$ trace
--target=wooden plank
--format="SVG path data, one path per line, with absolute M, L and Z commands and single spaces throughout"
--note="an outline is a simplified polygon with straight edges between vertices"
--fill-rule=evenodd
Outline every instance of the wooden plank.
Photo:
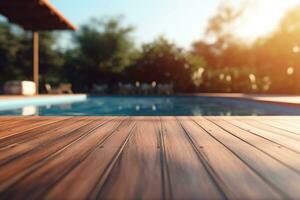
M 48 189 L 54 185 L 69 172 L 73 169 L 80 163 L 88 157 L 88 155 L 96 149 L 100 147 L 105 139 L 109 137 L 118 130 L 123 119 L 124 118 L 120 118 L 107 123 L 100 127 L 92 130 L 86 135 L 66 146 L 58 152 L 57 152 L 33 167 L 32 167 L 20 174 L 15 176 L 3 186 L 0 186 L 1 190 L 0 198 L 9 199 L 13 198 L 18 199 L 22 199 L 26 198 L 33 199 L 40 199 L 42 195 L 48 191 Z M 22 191 L 22 193 L 18 193 L 17 191 Z M 40 190 L 36 190 L 37 187 Z M 14 179 L 18 178 L 17 181 Z
M 300 134 L 299 134 L 286 130 L 269 125 L 266 123 L 264 123 L 265 120 L 246 119 L 241 119 L 238 121 L 240 121 L 258 129 L 264 130 L 272 133 L 277 134 L 293 139 L 297 141 L 300 141 Z M 231 121 L 233 120 L 228 120 Z
M 47 118 L 35 119 L 25 120 L 17 121 L 15 122 L 17 123 L 4 125 L 2 130 L 0 130 L 0 142 L 12 136 L 15 136 L 19 134 L 26 134 L 26 132 L 31 132 L 29 131 L 38 129 L 43 126 L 48 126 L 51 124 L 65 120 L 69 119 L 71 117 L 62 117 L 64 118 L 59 117 L 55 119 L 51 119 L 51 120 Z M 8 126 L 11 125 L 13 126 Z
M 22 129 L 19 130 L 18 127 L 15 133 L 10 131 L 3 131 L 2 133 L 2 137 L 0 140 L 0 149 L 5 148 L 16 145 L 28 140 L 38 137 L 42 135 L 49 134 L 49 132 L 54 131 L 61 128 L 62 125 L 66 123 L 72 123 L 73 121 L 66 118 L 63 120 L 54 120 L 54 122 L 39 127 L 35 127 L 31 129 L 22 131 Z
M 21 141 L 15 143 L 15 139 L 8 138 L 9 145 L 2 144 L 5 147 L 0 148 L 0 166 L 12 160 L 19 159 L 23 156 L 31 152 L 31 151 L 47 147 L 48 143 L 59 142 L 60 139 L 64 139 L 72 134 L 71 133 L 83 126 L 94 121 L 89 119 L 83 118 L 75 118 L 77 119 L 64 120 L 64 123 L 60 127 L 56 128 L 50 129 L 44 132 L 44 134 L 40 134 L 36 137 L 28 137 Z
M 279 120 L 281 121 L 279 122 L 275 120 L 265 119 L 260 122 L 261 123 L 263 123 L 268 125 L 271 126 L 275 127 L 279 129 L 289 131 L 296 134 L 300 135 L 300 128 L 298 127 L 296 127 L 292 125 L 283 123 L 283 120 Z M 257 120 L 256 118 L 255 120 Z
M 18 117 L 15 118 L 7 117 L 0 116 L 0 127 L 3 125 L 8 124 L 12 122 L 18 121 L 22 119 L 23 120 L 25 119 Z
M 294 126 L 298 128 L 300 128 L 300 124 L 298 123 L 300 123 L 300 119 L 298 118 L 290 117 L 286 117 L 284 118 L 280 121 L 290 125 Z
M 11 120 L 7 121 L 6 120 L 4 124 L 0 125 L 0 131 L 5 131 L 10 129 L 14 129 L 14 128 L 29 124 L 33 122 L 35 122 L 44 121 L 48 119 L 41 118 L 37 118 L 33 117 L 34 118 L 22 118 L 16 119 L 18 118 Z
M 62 120 L 66 118 L 70 118 L 71 117 L 61 116 L 56 117 L 38 116 L 32 116 L 28 117 L 26 116 L 22 116 L 6 117 L 0 116 L 0 123 L 5 123 L 6 125 L 13 124 L 15 125 L 11 128 L 15 127 L 16 123 L 18 123 L 23 124 L 21 123 L 30 121 L 32 122 L 37 121 L 59 120 L 58 119 Z M 9 127 L 5 127 L 4 124 L 1 124 L 0 127 L 1 128 L 0 130 L 4 130 L 8 128 Z
M 275 134 L 272 132 L 267 131 L 259 129 L 253 126 L 248 125 L 239 121 L 232 119 L 231 118 L 230 122 L 239 127 L 250 132 L 255 135 L 265 139 L 273 142 L 277 144 L 279 148 L 280 147 L 284 147 L 289 149 L 298 153 L 300 153 L 300 150 L 299 141 L 297 141 L 288 137 L 282 136 L 284 135 Z M 258 143 L 259 139 L 260 138 L 257 138 L 256 143 Z
M 108 175 L 118 159 L 127 143 L 130 136 L 135 126 L 135 122 L 126 120 L 121 123 L 123 124 L 117 128 L 110 136 L 101 141 L 100 146 L 96 148 L 80 163 L 69 172 L 68 176 L 63 177 L 57 184 L 51 186 L 47 192 L 46 198 L 53 199 L 60 198 L 62 195 L 68 199 L 92 199 L 92 196 L 97 196 L 103 185 Z
M 163 117 L 160 130 L 164 151 L 163 161 L 165 166 L 164 174 L 166 174 L 167 181 L 169 191 L 166 191 L 167 198 L 172 199 L 196 199 L 200 198 L 205 199 L 223 199 L 227 198 L 211 175 L 203 162 L 189 141 L 184 131 L 180 126 L 174 117 Z
M 17 121 L 7 120 L 9 119 L 5 120 L 1 120 L 0 125 L 0 127 L 2 127 L 6 125 L 8 125 L 12 123 L 15 123 Z
M 154 123 L 159 123 L 159 119 L 143 118 L 135 119 L 136 123 L 136 127 L 122 153 L 110 173 L 102 188 L 97 196 L 98 199 L 165 199 L 163 195 L 163 184 L 161 172 L 160 152 L 157 129 Z
M 0 117 L 0 126 L 7 135 L 0 138 L 0 199 L 153 199 L 297 199 L 300 195 L 298 188 L 300 181 L 300 155 L 296 146 L 299 142 L 299 135 L 293 133 L 286 130 L 291 124 L 293 131 L 297 129 L 299 117 L 157 117 L 134 117 L 130 119 L 123 117 L 20 117 Z M 282 129 L 267 124 L 275 124 Z M 6 131 L 5 124 L 9 127 Z
M 300 154 L 296 152 L 284 147 L 277 143 L 275 143 L 268 138 L 270 137 L 262 137 L 259 133 L 261 130 L 255 128 L 255 127 L 247 125 L 233 119 L 224 121 L 223 119 L 218 117 L 219 118 L 209 118 L 214 120 L 212 121 L 229 133 L 258 149 L 273 158 L 284 164 L 296 172 L 300 174 Z
M 30 169 L 36 169 L 40 166 L 44 164 L 49 160 L 65 151 L 68 147 L 73 145 L 85 137 L 91 132 L 100 127 L 104 124 L 108 122 L 107 120 L 101 121 L 97 120 L 93 120 L 93 122 L 86 125 L 78 129 L 68 133 L 65 137 L 62 137 L 58 139 L 55 139 L 30 151 L 24 154 L 17 159 L 12 160 L 1 165 L 0 169 L 0 176 L 4 182 L 0 186 L 0 192 L 11 184 L 17 181 L 29 172 L 33 170 Z
M 195 117 L 196 121 L 200 126 L 206 130 L 237 156 L 253 170 L 257 174 L 267 183 L 283 195 L 287 199 L 299 199 L 300 193 L 298 185 L 300 181 L 300 175 L 266 154 L 260 151 L 256 148 L 249 144 L 232 135 L 223 129 L 216 125 L 210 121 L 202 117 Z
M 224 192 L 229 199 L 280 199 L 283 197 L 278 194 L 276 190 L 269 185 L 259 176 L 253 171 L 241 160 L 235 155 L 225 146 L 188 117 L 180 117 L 179 120 L 182 126 L 191 138 L 195 144 L 199 152 L 202 156 L 209 164 L 218 179 L 220 185 L 221 185 Z

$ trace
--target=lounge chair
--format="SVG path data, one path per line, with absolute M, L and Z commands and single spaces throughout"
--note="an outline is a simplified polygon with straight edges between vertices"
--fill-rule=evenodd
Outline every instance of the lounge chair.
M 158 94 L 165 95 L 170 95 L 174 93 L 174 86 L 171 82 L 171 84 L 158 84 L 157 88 Z
M 141 93 L 144 95 L 148 95 L 152 93 L 153 92 L 153 88 L 151 84 L 144 83 L 142 84 L 140 90 L 141 88 Z
M 118 84 L 119 88 L 119 93 L 122 95 L 129 95 L 134 93 L 134 86 L 131 84 L 124 84 L 120 83 Z
M 93 93 L 98 94 L 103 94 L 107 93 L 108 87 L 108 85 L 107 84 L 103 85 L 96 85 L 96 83 L 93 87 Z
M 60 86 L 56 88 L 51 88 L 53 87 L 49 84 L 45 84 L 45 87 L 48 94 L 73 94 L 72 87 L 72 85 L 70 84 L 60 84 Z

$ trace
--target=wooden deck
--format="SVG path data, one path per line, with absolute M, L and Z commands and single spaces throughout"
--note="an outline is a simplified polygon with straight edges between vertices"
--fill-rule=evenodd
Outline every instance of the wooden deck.
M 300 199 L 300 117 L 146 117 L 11 117 L 0 117 L 0 199 L 143 199 Z

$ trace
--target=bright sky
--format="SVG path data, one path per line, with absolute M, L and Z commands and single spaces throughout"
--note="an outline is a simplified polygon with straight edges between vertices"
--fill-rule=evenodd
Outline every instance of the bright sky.
M 160 35 L 164 35 L 173 41 L 184 47 L 189 47 L 192 42 L 201 38 L 205 29 L 207 21 L 215 12 L 219 4 L 223 0 L 83 0 L 50 0 L 65 16 L 77 26 L 88 21 L 91 17 L 117 16 L 121 14 L 125 16 L 124 24 L 129 24 L 135 26 L 136 30 L 134 34 L 135 39 L 140 43 L 151 41 Z M 246 39 L 252 39 L 256 37 L 267 33 L 273 30 L 285 11 L 300 3 L 300 0 L 247 0 L 250 4 L 249 8 L 237 27 L 236 33 L 240 36 Z M 244 3 L 244 0 L 231 0 L 235 4 Z

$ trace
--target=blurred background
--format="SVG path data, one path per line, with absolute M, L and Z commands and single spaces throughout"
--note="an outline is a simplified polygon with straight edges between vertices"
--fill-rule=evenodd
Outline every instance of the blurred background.
M 300 94 L 300 2 L 296 0 L 275 1 L 267 0 L 240 0 L 236 1 L 222 0 L 155 0 L 151 1 L 129 0 L 107 0 L 66 1 L 53 0 L 49 1 L 61 10 L 79 28 L 74 32 L 61 33 L 57 32 L 40 32 L 40 84 L 56 87 L 62 83 L 71 83 L 73 92 L 80 93 L 96 93 L 111 94 L 120 93 L 120 87 L 128 84 L 137 87 L 143 84 L 147 84 L 153 87 L 160 84 L 171 85 L 173 93 L 196 93 L 207 92 L 242 93 L 284 94 Z M 11 80 L 32 80 L 32 38 L 31 34 L 14 25 L 7 22 L 5 18 L 0 17 L 0 86 Z M 41 92 L 45 93 L 48 88 L 40 87 Z

